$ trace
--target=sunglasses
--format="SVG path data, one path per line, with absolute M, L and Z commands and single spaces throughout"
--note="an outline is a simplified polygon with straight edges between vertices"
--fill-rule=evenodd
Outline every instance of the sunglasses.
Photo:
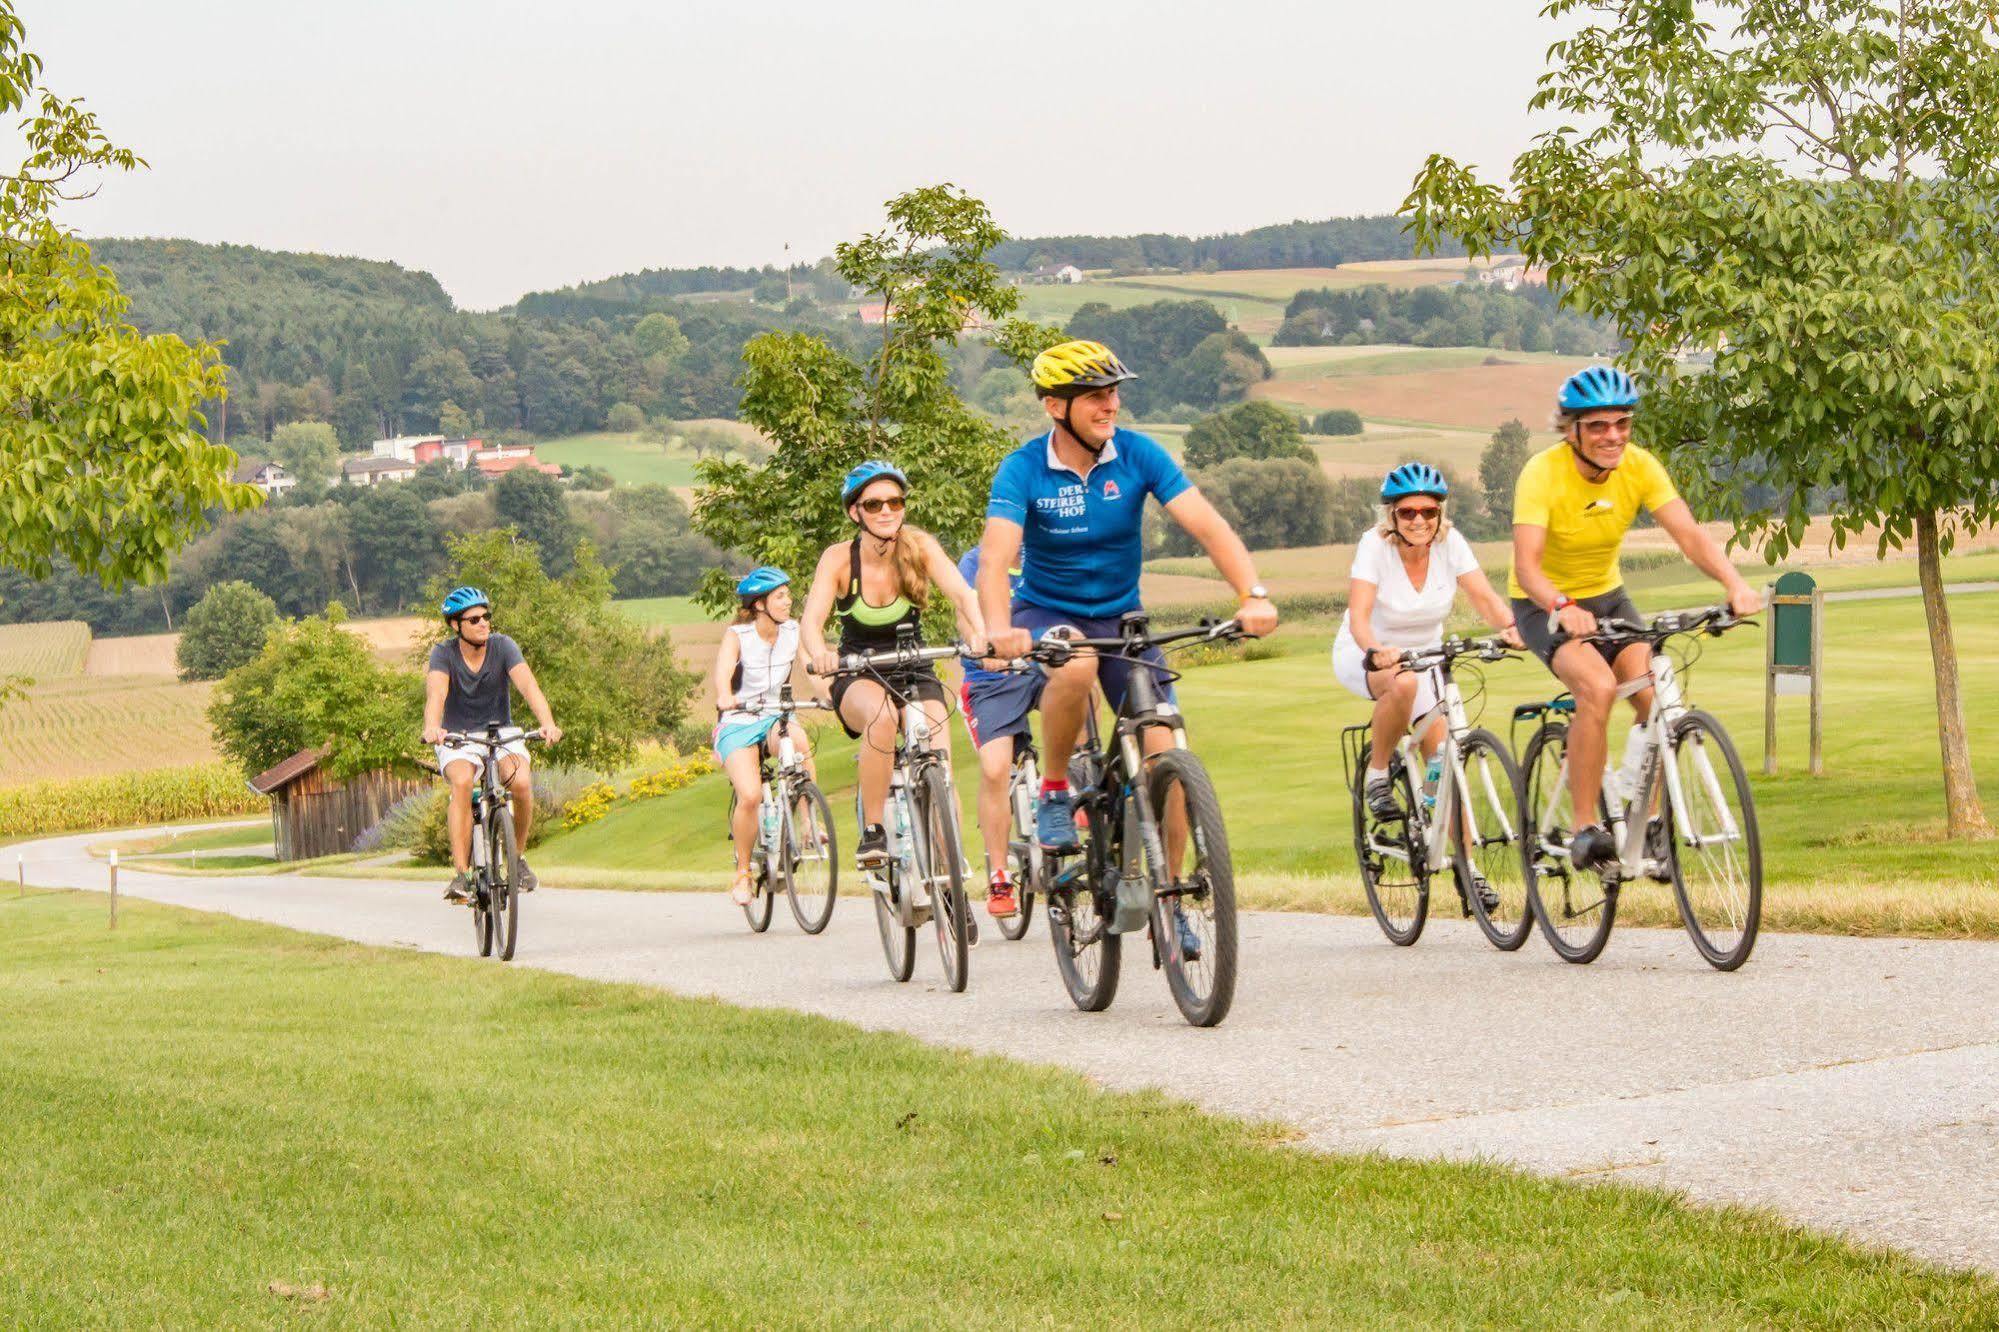
M 467 614 L 460 617 L 460 624 L 465 625 L 474 625 L 490 623 L 491 619 L 490 614 L 481 614 L 475 615 Z
M 885 511 L 892 513 L 904 512 L 906 502 L 903 496 L 884 497 L 859 500 L 859 506 L 865 513 L 876 514 Z
M 1423 507 L 1401 506 L 1394 510 L 1396 517 L 1404 521 L 1436 521 L 1442 512 L 1440 506 L 1429 506 Z
M 1580 423 L 1581 431 L 1594 438 L 1601 438 L 1613 432 L 1624 433 L 1632 429 L 1633 417 L 1628 415 L 1614 418 L 1590 420 Z

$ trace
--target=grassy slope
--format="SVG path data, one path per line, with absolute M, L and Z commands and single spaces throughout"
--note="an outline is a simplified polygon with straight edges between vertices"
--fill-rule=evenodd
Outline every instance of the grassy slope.
M 626 599 L 615 603 L 625 614 L 645 625 L 671 627 L 712 623 L 712 618 L 695 604 L 689 596 Z
M 667 449 L 642 439 L 638 434 L 599 432 L 563 437 L 538 444 L 536 452 L 542 460 L 571 468 L 592 465 L 606 469 L 619 484 L 653 483 L 677 488 L 694 485 L 693 456 L 681 449 Z
M 1212 1326 L 1240 1322 L 1249 1291 L 1261 1326 L 1640 1325 L 1990 1326 L 1999 1319 L 1999 1285 L 1796 1231 L 1755 1213 L 1687 1208 L 1661 1194 L 1533 1179 L 1488 1168 L 1313 1156 L 1283 1147 L 1283 1132 L 1197 1114 L 1154 1095 L 1104 1095 L 1075 1075 L 931 1048 L 830 1022 L 453 959 L 374 949 L 135 902 L 107 935 L 99 899 L 57 893 L 9 903 L 0 942 L 0 1115 L 8 1125 L 9 1229 L 0 1264 L 10 1321 L 27 1325 L 218 1326 L 323 1318 L 342 1324 L 774 1326 Z

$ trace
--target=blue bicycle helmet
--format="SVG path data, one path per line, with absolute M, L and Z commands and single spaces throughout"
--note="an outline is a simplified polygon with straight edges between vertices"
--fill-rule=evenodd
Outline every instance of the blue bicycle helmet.
M 483 591 L 474 587 L 462 586 L 451 591 L 442 602 L 441 611 L 444 618 L 450 620 L 457 618 L 464 612 L 476 606 L 485 606 L 489 608 L 491 604 Z
M 1581 412 L 1605 409 L 1628 409 L 1637 407 L 1641 396 L 1636 384 L 1626 372 L 1614 366 L 1591 366 L 1569 377 L 1562 385 L 1558 399 L 1558 406 L 1565 412 Z
M 790 582 L 789 574 L 773 566 L 764 565 L 752 570 L 739 581 L 735 590 L 739 598 L 752 599 L 761 597 Z
M 1435 466 L 1419 461 L 1402 464 L 1391 471 L 1385 478 L 1380 491 L 1380 497 L 1383 502 L 1389 502 L 1412 495 L 1429 495 L 1442 500 L 1450 493 L 1448 483 Z
M 860 492 L 873 481 L 885 477 L 892 479 L 906 491 L 909 485 L 906 475 L 892 463 L 880 460 L 867 460 L 857 465 L 847 474 L 842 487 L 842 507 L 852 504 Z

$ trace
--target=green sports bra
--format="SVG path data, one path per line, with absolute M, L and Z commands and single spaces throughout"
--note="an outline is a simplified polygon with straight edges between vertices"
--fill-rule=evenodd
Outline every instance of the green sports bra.
M 860 539 L 857 535 L 850 545 L 850 570 L 849 585 L 846 594 L 836 599 L 835 610 L 841 624 L 840 650 L 843 654 L 876 651 L 895 646 L 900 627 L 906 624 L 914 627 L 920 624 L 921 612 L 905 596 L 899 595 L 885 606 L 876 606 L 866 602 L 861 589 L 861 558 Z

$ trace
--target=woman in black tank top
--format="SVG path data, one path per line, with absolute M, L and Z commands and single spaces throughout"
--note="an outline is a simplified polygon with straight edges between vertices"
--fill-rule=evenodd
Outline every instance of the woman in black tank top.
M 933 536 L 905 523 L 906 484 L 900 472 L 885 464 L 865 464 L 850 475 L 845 497 L 848 514 L 861 530 L 853 540 L 830 545 L 820 557 L 801 619 L 801 650 L 815 672 L 830 675 L 837 670 L 839 654 L 893 649 L 902 633 L 920 634 L 920 621 L 933 587 L 942 590 L 956 609 L 959 632 L 968 643 L 983 646 L 985 634 L 976 596 Z M 863 865 L 879 863 L 885 853 L 881 823 L 904 701 L 919 698 L 929 715 L 933 745 L 948 751 L 950 697 L 929 664 L 907 670 L 834 678 L 831 688 L 832 703 L 848 735 L 862 739 L 857 761 L 863 826 L 857 857 Z M 830 617 L 840 624 L 840 651 L 828 648 L 823 630 Z

